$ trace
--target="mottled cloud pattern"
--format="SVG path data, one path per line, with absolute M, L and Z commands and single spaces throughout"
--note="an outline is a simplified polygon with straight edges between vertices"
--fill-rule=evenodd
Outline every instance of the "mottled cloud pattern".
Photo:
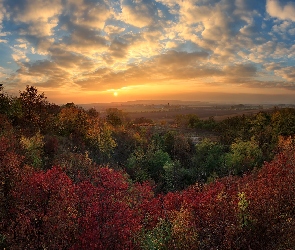
M 273 0 L 250 1 L 246 0 L 70 0 L 0 0 L 0 82 L 4 84 L 8 90 L 19 90 L 28 84 L 37 86 L 43 90 L 54 91 L 60 90 L 98 92 L 150 84 L 169 84 L 183 88 L 187 82 L 191 86 L 209 87 L 216 85 L 226 88 L 241 86 L 248 88 L 293 90 L 295 86 L 295 5 L 294 1 Z

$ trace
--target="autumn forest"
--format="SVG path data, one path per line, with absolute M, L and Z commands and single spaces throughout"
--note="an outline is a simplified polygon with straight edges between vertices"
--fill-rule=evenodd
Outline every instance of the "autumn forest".
M 213 118 L 201 119 L 195 114 L 176 115 L 172 124 L 159 124 L 146 117 L 131 119 L 121 109 L 109 108 L 103 114 L 92 108 L 87 110 L 72 103 L 58 105 L 48 102 L 46 96 L 33 86 L 28 86 L 16 96 L 8 95 L 2 87 L 0 93 L 0 249 L 160 249 L 294 249 L 295 242 L 295 108 L 275 108 L 256 113 L 231 117 L 218 121 Z M 196 142 L 191 133 L 203 135 Z

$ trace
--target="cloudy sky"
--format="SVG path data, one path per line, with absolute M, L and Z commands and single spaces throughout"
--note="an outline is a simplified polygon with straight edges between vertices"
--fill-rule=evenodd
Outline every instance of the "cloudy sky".
M 77 103 L 104 102 L 150 99 L 165 99 L 252 102 L 295 102 L 295 1 L 274 0 L 52 0 L 0 0 L 0 81 L 7 93 L 17 93 L 24 90 L 26 85 L 36 86 L 40 92 L 44 92 L 50 102 L 61 103 L 73 102 Z

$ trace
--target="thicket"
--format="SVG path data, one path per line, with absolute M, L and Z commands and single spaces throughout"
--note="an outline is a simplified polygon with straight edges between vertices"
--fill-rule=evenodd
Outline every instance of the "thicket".
M 72 103 L 62 106 L 49 103 L 43 93 L 39 94 L 35 87 L 29 86 L 17 97 L 9 96 L 1 90 L 0 99 L 0 248 L 13 249 L 236 249 L 292 249 L 295 237 L 295 192 L 295 150 L 293 136 L 295 132 L 295 109 L 278 109 L 249 116 L 239 116 L 216 122 L 213 118 L 203 122 L 195 115 L 179 116 L 174 118 L 179 130 L 156 126 L 146 126 L 150 120 L 130 121 L 125 113 L 117 109 L 110 109 L 103 115 L 93 109 L 85 110 Z M 197 144 L 193 143 L 190 136 L 182 133 L 181 128 L 213 133 L 215 140 L 206 139 Z

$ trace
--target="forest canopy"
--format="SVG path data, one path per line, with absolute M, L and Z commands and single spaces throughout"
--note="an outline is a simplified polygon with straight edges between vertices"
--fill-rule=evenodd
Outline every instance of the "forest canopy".
M 115 108 L 107 109 L 104 114 L 92 109 L 86 110 L 73 103 L 59 106 L 48 102 L 46 96 L 33 86 L 28 86 L 17 97 L 6 94 L 1 86 L 0 102 L 0 247 L 10 249 L 198 249 L 291 249 L 295 243 L 294 206 L 295 184 L 294 157 L 295 110 L 291 108 L 277 108 L 255 114 L 230 117 L 218 122 L 213 119 L 203 120 L 193 114 L 177 116 L 170 126 L 157 123 L 147 118 L 132 120 L 121 110 Z M 190 135 L 191 131 L 208 135 L 196 143 Z

